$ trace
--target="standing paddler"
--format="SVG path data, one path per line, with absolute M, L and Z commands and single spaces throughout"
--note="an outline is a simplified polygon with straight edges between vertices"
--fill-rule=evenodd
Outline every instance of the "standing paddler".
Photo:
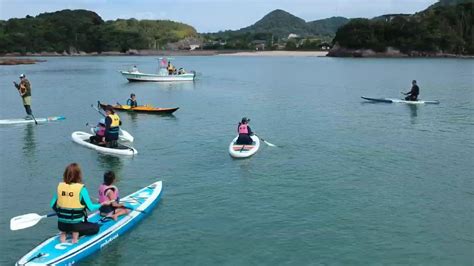
M 118 145 L 117 141 L 119 138 L 120 127 L 121 123 L 120 118 L 115 112 L 112 106 L 108 105 L 105 108 L 106 115 L 105 120 L 105 135 L 106 147 L 111 148 L 116 148 Z
M 26 77 L 25 74 L 21 74 L 19 78 L 20 78 L 20 83 L 18 84 L 15 82 L 13 82 L 15 87 L 18 89 L 19 93 L 22 98 L 23 104 L 27 115 L 24 119 L 29 120 L 33 119 L 33 116 L 31 108 L 31 85 L 29 81 Z

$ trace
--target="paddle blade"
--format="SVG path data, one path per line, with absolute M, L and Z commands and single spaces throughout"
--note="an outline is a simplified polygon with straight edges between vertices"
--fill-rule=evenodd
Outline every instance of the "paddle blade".
M 19 230 L 31 227 L 37 224 L 43 217 L 35 213 L 31 213 L 27 214 L 15 217 L 10 220 L 10 230 L 15 231 L 15 230 Z
M 267 145 L 273 147 L 277 147 L 277 146 L 269 142 L 262 139 Z
M 124 130 L 120 129 L 120 139 L 124 141 L 131 142 L 135 141 L 134 140 L 134 138 L 131 134 Z

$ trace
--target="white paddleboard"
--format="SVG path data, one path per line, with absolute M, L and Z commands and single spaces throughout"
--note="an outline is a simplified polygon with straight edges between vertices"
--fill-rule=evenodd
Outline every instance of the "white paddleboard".
M 236 140 L 237 142 L 238 136 L 233 139 L 229 146 L 229 154 L 234 158 L 245 158 L 249 157 L 253 155 L 259 150 L 260 144 L 260 140 L 257 136 L 253 135 L 251 137 L 253 141 L 254 142 L 250 145 L 245 145 L 235 144 Z
M 136 149 L 119 143 L 118 147 L 116 148 L 110 148 L 102 146 L 97 145 L 90 143 L 89 138 L 93 135 L 84 132 L 78 131 L 72 133 L 71 137 L 73 141 L 79 144 L 88 148 L 93 149 L 99 152 L 107 154 L 120 155 L 132 156 L 138 153 Z
M 35 120 L 31 119 L 32 120 L 22 119 L 2 119 L 4 120 L 0 120 L 0 125 L 4 125 L 21 124 L 28 124 L 35 123 Z M 39 123 L 43 123 L 55 121 L 65 120 L 65 117 L 61 116 L 55 116 L 51 117 L 41 118 L 36 118 L 36 121 Z

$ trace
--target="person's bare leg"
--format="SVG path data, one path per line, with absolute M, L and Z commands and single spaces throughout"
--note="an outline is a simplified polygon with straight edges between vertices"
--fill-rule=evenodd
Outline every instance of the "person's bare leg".
M 78 242 L 79 233 L 77 232 L 72 232 L 72 243 L 74 244 Z
M 65 243 L 66 241 L 66 235 L 67 237 L 66 232 L 62 232 L 61 230 L 60 235 L 60 241 L 61 243 Z
M 128 211 L 130 210 L 123 208 L 119 208 L 115 210 L 115 214 L 111 217 L 116 221 L 120 215 L 124 215 L 130 212 Z

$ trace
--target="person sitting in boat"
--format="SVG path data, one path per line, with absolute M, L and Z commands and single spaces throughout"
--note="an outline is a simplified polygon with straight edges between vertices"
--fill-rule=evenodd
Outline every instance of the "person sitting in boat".
M 236 144 L 243 145 L 251 145 L 253 142 L 251 135 L 253 135 L 253 133 L 249 125 L 248 124 L 250 120 L 250 119 L 247 118 L 245 116 L 238 125 L 238 134 L 239 134 Z
M 131 107 L 134 108 L 132 107 L 136 107 L 138 106 L 136 98 L 136 96 L 133 92 L 130 96 L 130 98 L 128 99 L 126 104 Z
M 130 72 L 133 73 L 138 73 L 139 72 L 137 67 L 138 66 L 134 65 L 131 70 Z
M 175 72 L 176 69 L 175 68 L 171 63 L 171 61 L 168 61 L 168 67 L 167 65 L 168 74 L 171 75 Z
M 111 204 L 105 201 L 101 204 L 93 204 L 90 198 L 88 191 L 82 182 L 82 173 L 80 167 L 77 163 L 71 163 L 66 168 L 63 175 L 63 181 L 57 186 L 57 190 L 52 199 L 50 205 L 55 211 L 58 217 L 58 228 L 60 231 L 60 242 L 65 244 L 66 240 L 67 234 L 72 234 L 72 243 L 74 244 L 78 242 L 78 237 L 81 235 L 93 235 L 99 232 L 99 225 L 95 223 L 91 223 L 87 221 L 87 210 L 93 212 L 99 209 L 101 206 Z
M 184 74 L 186 74 L 186 72 L 183 68 L 179 68 L 178 73 L 179 75 Z
M 110 104 L 105 107 L 106 116 L 105 121 L 106 129 L 105 136 L 106 146 L 110 148 L 116 148 L 118 145 L 117 140 L 118 142 L 119 136 L 120 126 L 121 124 L 120 117 L 115 113 L 113 108 Z
M 97 145 L 105 145 L 105 133 L 106 129 L 105 124 L 105 118 L 102 118 L 98 123 L 96 127 L 94 127 L 94 129 L 95 135 L 90 137 L 90 142 Z
M 404 93 L 402 94 L 407 95 L 409 96 L 405 97 L 405 100 L 410 101 L 417 101 L 419 93 L 419 89 L 420 90 L 415 79 L 414 81 L 413 79 L 412 83 L 412 87 L 410 92 Z
M 119 203 L 119 192 L 118 188 L 114 185 L 116 177 L 114 171 L 109 171 L 104 174 L 103 178 L 103 182 L 99 188 L 99 203 L 110 202 L 112 203 L 109 205 L 105 205 L 100 207 L 100 213 L 102 216 L 111 217 L 115 222 L 120 215 L 124 215 L 129 213 L 128 209 L 124 208 L 124 205 Z

